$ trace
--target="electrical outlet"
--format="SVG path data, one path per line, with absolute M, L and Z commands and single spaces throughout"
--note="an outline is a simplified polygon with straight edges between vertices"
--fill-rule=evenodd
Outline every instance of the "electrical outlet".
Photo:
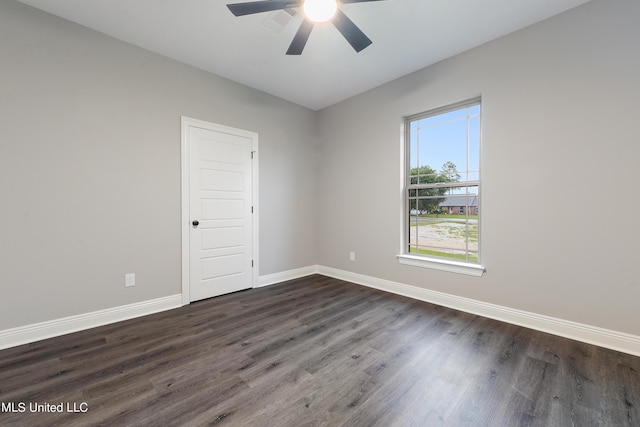
M 350 261 L 355 261 L 355 252 L 351 251 L 349 254 L 349 257 Z
M 130 274 L 125 274 L 125 287 L 131 287 L 135 286 L 135 274 L 133 273 L 128 273 Z

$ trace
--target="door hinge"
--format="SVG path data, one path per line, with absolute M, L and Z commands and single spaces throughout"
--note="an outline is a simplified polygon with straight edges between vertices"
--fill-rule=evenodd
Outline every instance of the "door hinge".
M 252 205 L 251 210 L 252 215 L 254 212 L 254 208 Z
M 254 267 L 254 260 L 252 260 L 252 267 Z
M 254 159 L 254 155 L 255 151 L 251 151 L 251 159 Z

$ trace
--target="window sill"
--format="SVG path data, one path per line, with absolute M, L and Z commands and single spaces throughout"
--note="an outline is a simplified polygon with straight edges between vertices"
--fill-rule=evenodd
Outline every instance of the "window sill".
M 485 271 L 485 267 L 480 265 L 446 260 L 419 256 L 405 255 L 397 255 L 397 259 L 401 264 L 450 272 L 467 275 L 478 277 L 481 277 Z

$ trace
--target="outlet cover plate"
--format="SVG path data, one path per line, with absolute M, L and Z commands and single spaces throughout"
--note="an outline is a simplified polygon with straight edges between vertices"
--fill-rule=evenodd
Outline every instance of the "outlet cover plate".
M 125 274 L 125 287 L 130 287 L 135 286 L 135 274 L 133 273 L 128 273 L 130 274 Z

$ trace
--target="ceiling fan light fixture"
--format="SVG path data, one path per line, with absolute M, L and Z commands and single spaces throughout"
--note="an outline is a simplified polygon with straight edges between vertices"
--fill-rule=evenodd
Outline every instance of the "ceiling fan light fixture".
M 266 12 L 287 10 L 293 7 L 302 7 L 305 15 L 286 53 L 288 55 L 301 55 L 303 50 L 316 23 L 322 23 L 330 21 L 357 53 L 373 43 L 352 20 L 348 18 L 342 11 L 338 9 L 337 0 L 258 0 L 246 2 L 227 4 L 228 8 L 236 17 Z M 382 0 L 338 0 L 342 3 L 357 3 L 376 2 Z
M 337 10 L 337 5 L 336 0 L 305 0 L 303 7 L 304 12 L 307 18 L 314 22 L 326 22 L 332 19 L 335 14 Z

